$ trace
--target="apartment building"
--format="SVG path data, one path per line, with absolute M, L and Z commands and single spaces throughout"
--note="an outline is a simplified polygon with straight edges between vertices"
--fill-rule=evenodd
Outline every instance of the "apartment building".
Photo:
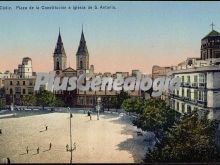
M 181 113 L 186 113 L 196 109 L 201 113 L 208 111 L 210 119 L 220 119 L 220 33 L 214 30 L 213 30 L 201 40 L 201 54 L 200 58 L 188 58 L 187 60 L 172 68 L 172 71 L 167 74 L 168 76 L 181 78 L 181 86 L 179 90 L 173 91 L 170 95 L 170 104 L 173 109 Z

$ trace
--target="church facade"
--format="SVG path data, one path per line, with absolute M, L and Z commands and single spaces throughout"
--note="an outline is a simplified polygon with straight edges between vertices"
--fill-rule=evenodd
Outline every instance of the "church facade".
M 75 55 L 76 59 L 76 69 L 69 67 L 66 66 L 67 57 L 65 51 L 60 31 L 58 37 L 56 45 L 53 56 L 53 60 L 54 64 L 53 71 L 57 72 L 56 73 L 56 76 L 63 77 L 78 77 L 82 74 L 86 73 L 90 73 L 94 75 L 95 76 L 101 76 L 99 77 L 105 76 L 109 77 L 108 76 L 116 78 L 116 77 L 121 76 L 125 78 L 131 76 L 135 76 L 136 73 L 137 75 L 138 70 L 134 70 L 130 76 L 128 72 L 116 72 L 115 74 L 107 73 L 95 73 L 94 70 L 94 65 L 90 65 L 89 62 L 89 53 L 84 33 L 82 28 L 81 36 L 79 44 L 77 51 Z M 119 93 L 120 92 L 114 91 L 107 91 L 109 90 L 101 91 L 81 91 L 77 89 L 73 91 L 59 91 L 54 93 L 59 97 L 62 98 L 67 106 L 74 107 L 93 107 L 96 105 L 98 96 L 99 98 L 100 96 L 102 100 L 107 100 L 108 102 L 114 99 Z M 132 91 L 127 93 L 132 96 L 137 97 L 141 96 L 141 92 L 139 91 Z

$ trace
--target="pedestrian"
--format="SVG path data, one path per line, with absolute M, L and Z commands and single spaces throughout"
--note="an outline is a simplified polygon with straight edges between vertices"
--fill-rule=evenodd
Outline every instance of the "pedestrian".
M 69 147 L 68 143 L 66 146 L 66 151 L 68 151 Z
M 37 149 L 37 154 L 39 154 L 39 146 Z
M 92 111 L 89 110 L 90 121 L 91 119 L 92 121 L 92 113 L 91 115 Z
M 52 143 L 50 143 L 49 145 L 49 149 L 50 151 L 52 147 Z
M 7 163 L 10 164 L 10 160 L 11 159 L 7 158 Z
M 29 151 L 28 145 L 26 148 L 27 155 Z
M 48 127 L 46 124 L 45 129 L 47 132 Z
M 88 114 L 89 117 L 90 115 L 90 111 L 89 110 L 87 114 Z
M 0 134 L 2 134 L 2 129 L 0 129 Z

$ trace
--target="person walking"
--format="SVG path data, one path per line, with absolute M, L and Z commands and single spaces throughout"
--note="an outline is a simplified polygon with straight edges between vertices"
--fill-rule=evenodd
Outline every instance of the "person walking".
M 90 120 L 92 120 L 92 115 L 90 111 Z
M 89 118 L 90 116 L 90 120 L 92 120 L 91 111 L 89 109 L 88 114 Z
M 52 147 L 52 143 L 50 143 L 49 145 L 49 149 L 50 151 Z
M 7 157 L 7 163 L 10 164 L 10 159 L 11 158 Z
M 87 113 L 88 116 L 90 116 L 90 109 Z
M 67 143 L 66 147 L 66 151 L 68 151 L 69 145 Z
M 37 154 L 39 154 L 39 146 L 37 149 Z
M 27 145 L 26 149 L 27 155 L 29 153 L 29 149 Z
M 47 132 L 48 127 L 46 124 L 45 129 Z
M 0 129 L 0 134 L 2 134 L 2 129 Z

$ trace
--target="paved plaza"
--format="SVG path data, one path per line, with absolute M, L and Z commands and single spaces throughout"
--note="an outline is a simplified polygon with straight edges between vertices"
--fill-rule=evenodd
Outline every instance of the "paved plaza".
M 70 143 L 70 124 L 69 113 L 61 113 L 57 112 L 51 113 L 35 113 L 27 112 L 27 116 L 23 111 L 23 115 L 5 118 L 0 118 L 0 129 L 2 129 L 2 133 L 0 136 L 0 163 L 8 162 L 5 159 L 9 156 L 11 163 L 69 163 L 70 161 L 71 153 L 66 151 L 66 145 Z M 147 149 L 146 139 L 146 135 L 138 136 L 136 127 L 132 126 L 131 122 L 127 115 L 113 114 L 109 114 L 105 113 L 100 115 L 100 119 L 99 121 L 94 113 L 91 121 L 87 114 L 79 113 L 73 113 L 72 124 L 72 134 L 73 140 L 76 144 L 76 150 L 73 151 L 73 163 L 125 163 L 142 162 Z M 52 144 L 50 151 L 49 149 L 50 143 Z M 39 154 L 36 152 L 39 146 Z M 26 149 L 28 145 L 28 155 Z

